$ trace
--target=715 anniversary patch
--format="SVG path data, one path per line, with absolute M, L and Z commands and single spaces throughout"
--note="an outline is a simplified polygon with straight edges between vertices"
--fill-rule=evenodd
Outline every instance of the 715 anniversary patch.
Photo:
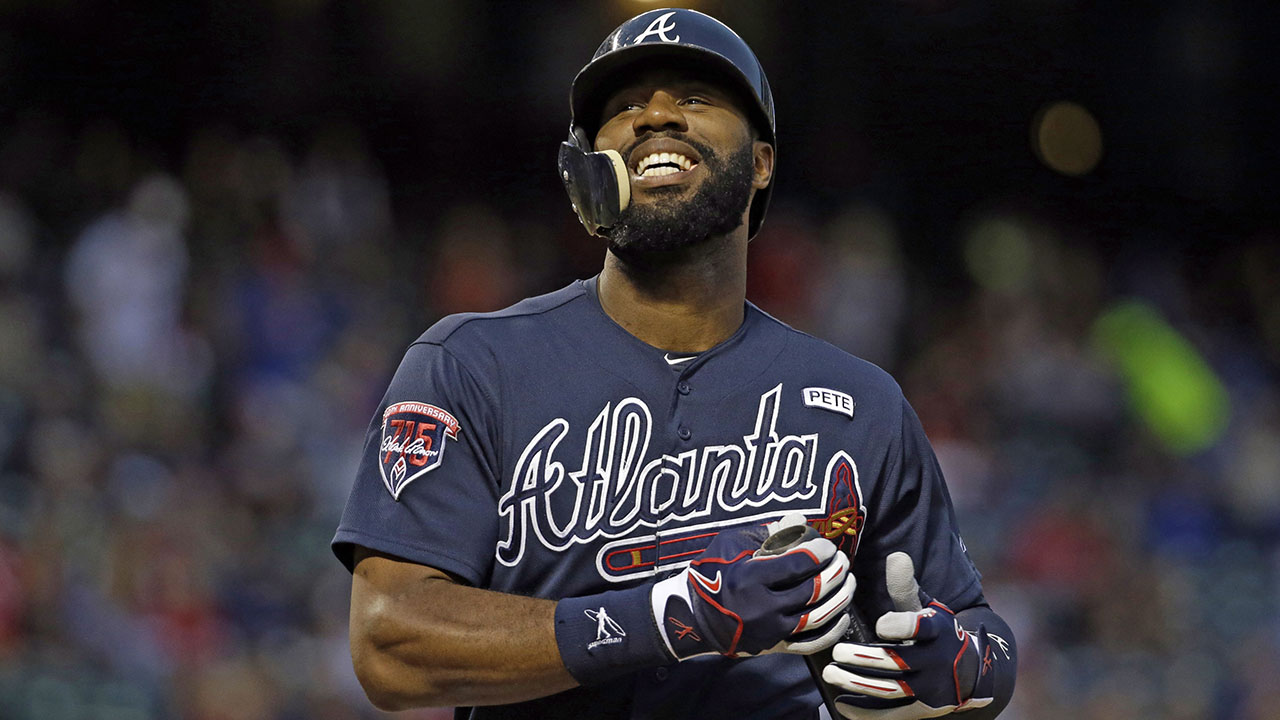
M 399 495 L 408 484 L 441 464 L 446 437 L 456 440 L 460 424 L 450 413 L 436 406 L 419 402 L 400 402 L 388 406 L 383 415 L 381 439 L 379 453 L 379 465 L 383 481 L 391 495 L 398 501 Z

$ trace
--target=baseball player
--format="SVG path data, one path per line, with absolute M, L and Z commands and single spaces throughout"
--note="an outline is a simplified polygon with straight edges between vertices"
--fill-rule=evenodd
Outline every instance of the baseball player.
M 370 426 L 361 465 L 332 547 L 353 575 L 350 626 L 354 669 L 377 707 L 455 706 L 458 718 L 926 718 L 961 712 L 971 719 L 995 717 L 1012 695 L 1016 665 L 1014 635 L 985 602 L 978 572 L 967 556 L 941 473 L 920 423 L 895 382 L 881 370 L 776 320 L 745 300 L 747 246 L 766 214 L 777 153 L 772 95 L 762 67 L 744 41 L 718 21 L 692 10 L 660 9 L 633 17 L 608 36 L 571 86 L 571 135 L 558 156 L 561 177 L 584 227 L 608 245 L 604 266 L 598 276 L 493 313 L 455 315 L 439 321 L 410 346 Z

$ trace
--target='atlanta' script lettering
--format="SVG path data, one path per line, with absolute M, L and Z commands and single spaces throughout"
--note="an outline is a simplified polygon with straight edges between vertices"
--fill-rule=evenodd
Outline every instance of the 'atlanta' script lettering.
M 555 452 L 570 430 L 568 421 L 558 418 L 548 423 L 527 443 L 515 467 L 510 487 L 500 500 L 498 511 L 505 524 L 505 537 L 497 545 L 497 560 L 508 567 L 518 564 L 532 535 L 546 549 L 561 550 L 602 537 L 616 539 L 644 526 L 656 527 L 661 520 L 684 520 L 711 515 L 715 507 L 732 512 L 773 503 L 814 498 L 819 489 L 814 479 L 818 434 L 779 436 L 776 430 L 781 384 L 761 396 L 753 430 L 738 444 L 704 446 L 673 455 L 648 458 L 653 423 L 648 406 L 636 397 L 605 405 L 587 429 L 585 449 L 576 470 L 569 470 Z

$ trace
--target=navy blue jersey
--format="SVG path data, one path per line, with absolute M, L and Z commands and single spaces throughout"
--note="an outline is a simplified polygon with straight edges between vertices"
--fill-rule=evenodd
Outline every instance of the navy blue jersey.
M 673 357 L 640 341 L 611 320 L 600 307 L 593 278 L 495 313 L 456 315 L 443 319 L 410 346 L 371 424 L 359 472 L 332 546 L 349 570 L 355 544 L 445 571 L 474 586 L 554 600 L 644 584 L 689 562 L 724 528 L 769 522 L 796 510 L 855 560 L 856 604 L 867 619 L 892 609 L 884 582 L 884 558 L 899 549 L 913 556 L 922 588 L 956 610 L 983 602 L 979 576 L 964 550 L 940 470 L 917 418 L 890 376 L 867 362 L 787 326 L 747 302 L 744 322 L 730 339 L 692 358 Z M 809 716 L 821 701 L 801 657 L 776 654 L 747 659 L 699 658 L 520 705 L 475 709 L 470 717 L 780 718 Z

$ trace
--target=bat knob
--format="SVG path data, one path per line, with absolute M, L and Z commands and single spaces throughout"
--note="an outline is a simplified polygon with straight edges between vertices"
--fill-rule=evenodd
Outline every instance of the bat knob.
M 766 538 L 759 549 L 754 555 L 759 556 L 767 556 L 781 554 L 803 543 L 821 536 L 817 530 L 807 524 L 791 524 L 778 529 Z

